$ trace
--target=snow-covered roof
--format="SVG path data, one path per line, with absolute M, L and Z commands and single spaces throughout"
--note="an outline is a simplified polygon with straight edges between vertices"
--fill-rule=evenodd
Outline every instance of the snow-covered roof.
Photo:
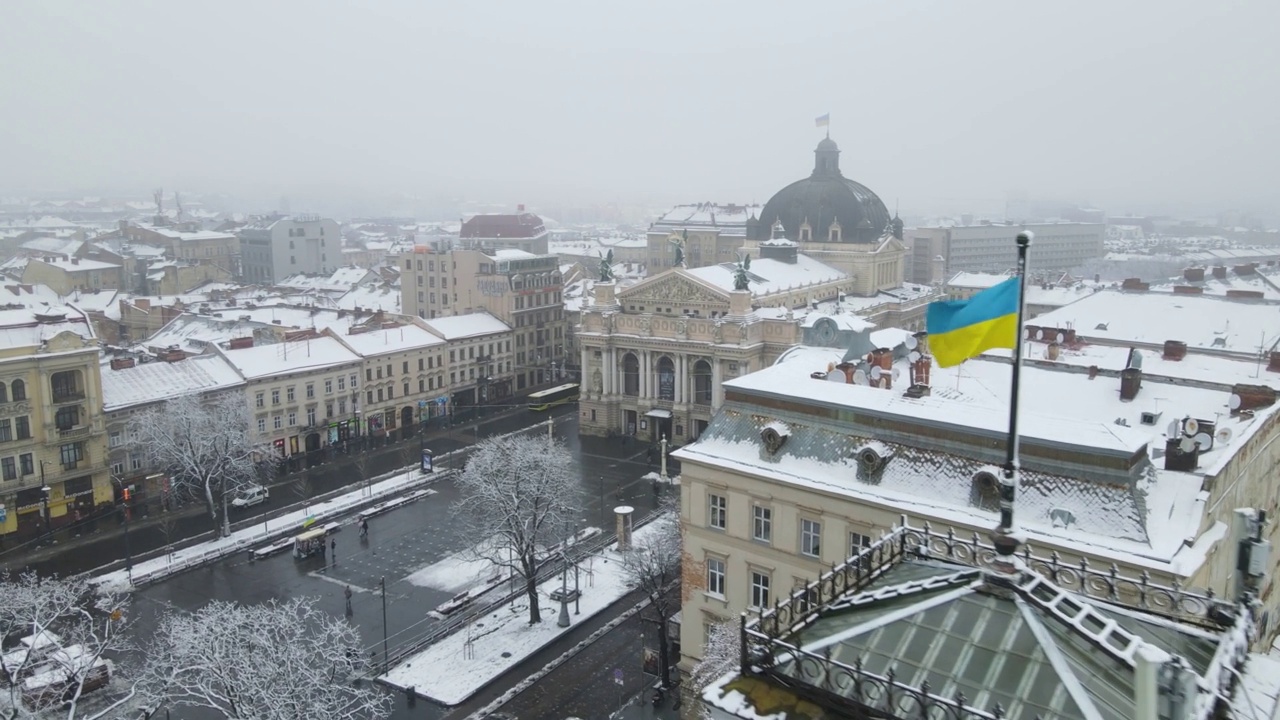
M 353 266 L 337 268 L 330 275 L 313 275 L 301 273 L 289 276 L 280 281 L 277 285 L 284 287 L 346 292 L 356 286 L 371 279 L 376 279 L 376 274 L 365 268 Z
M 80 272 L 96 270 L 118 270 L 121 266 L 117 264 L 103 262 L 87 259 L 39 259 L 35 262 L 42 262 L 51 266 L 56 267 L 68 272 Z
M 104 409 L 108 413 L 190 394 L 220 391 L 243 385 L 245 381 L 227 359 L 217 354 L 206 354 L 192 357 L 176 362 L 155 361 L 117 370 L 111 368 L 105 357 L 101 370 Z
M 1201 491 L 1204 475 L 1218 472 L 1278 410 L 1276 406 L 1259 409 L 1254 417 L 1229 415 L 1230 386 L 1196 387 L 1146 373 L 1136 400 L 1120 401 L 1118 378 L 1029 365 L 1024 368 L 1021 426 L 1028 491 L 1019 495 L 1020 525 L 1060 545 L 1081 542 L 1097 552 L 1126 553 L 1187 575 L 1203 559 L 1204 543 L 1217 541 L 1200 532 L 1205 505 Z M 1009 363 L 977 359 L 952 369 L 932 368 L 930 396 L 906 398 L 906 360 L 898 361 L 894 390 L 811 379 L 810 371 L 826 371 L 832 350 L 815 349 L 810 353 L 795 353 L 785 362 L 724 383 L 728 401 L 698 442 L 681 450 L 681 457 L 832 492 L 872 498 L 893 509 L 973 526 L 990 526 L 997 509 L 972 504 L 970 478 L 994 459 L 981 443 L 958 446 L 947 438 L 956 433 L 992 438 L 991 447 L 1001 447 L 1008 423 Z M 1170 421 L 1186 417 L 1216 420 L 1218 429 L 1229 428 L 1233 436 L 1202 453 L 1197 471 L 1163 470 L 1162 455 Z M 788 445 L 794 452 L 776 458 L 763 454 L 758 439 L 761 405 L 770 403 L 767 415 L 811 430 L 794 434 Z M 854 457 L 859 447 L 873 439 L 889 446 L 894 456 L 874 483 L 861 481 Z M 1075 520 L 1061 528 L 1050 513 L 1064 508 Z M 833 409 L 853 421 L 836 423 L 823 418 Z M 1114 457 L 1116 467 L 1106 467 L 1086 458 Z M 820 412 L 782 411 L 778 402 Z M 1155 424 L 1143 424 L 1143 413 L 1155 413 Z
M 447 341 L 416 325 L 409 324 L 391 328 L 386 328 L 355 334 L 341 335 L 341 341 L 365 358 L 379 355 L 439 345 L 444 345 Z
M 947 286 L 969 289 L 985 289 L 996 285 L 1009 279 L 1011 274 L 1005 273 L 958 272 L 947 282 Z
M 1144 292 L 1140 293 L 1124 293 L 1116 291 L 1101 291 L 1037 317 L 1031 324 L 1045 327 L 1074 328 L 1078 336 L 1121 343 L 1130 342 L 1161 345 L 1168 340 L 1184 341 L 1189 347 L 1257 355 L 1260 346 L 1270 350 L 1280 339 L 1280 305 L 1232 300 L 1217 297 Z
M 0 310 L 0 348 L 36 347 L 64 332 L 71 332 L 91 341 L 97 341 L 91 324 L 83 314 L 72 306 L 51 305 L 34 308 L 20 308 Z M 50 322 L 40 322 L 37 316 L 51 318 Z
M 819 312 L 807 313 L 800 325 L 805 328 L 811 328 L 819 319 L 828 318 L 835 323 L 838 329 L 858 332 L 875 327 L 874 323 L 865 320 L 855 315 L 844 313 L 836 313 L 832 314 Z
M 33 309 L 62 304 L 63 300 L 53 289 L 43 284 L 25 284 L 14 282 L 0 283 L 0 306 L 15 304 L 19 304 Z
M 235 240 L 236 236 L 231 233 L 204 230 L 198 231 L 181 231 L 170 228 L 153 227 L 148 229 L 153 232 L 183 242 L 190 242 L 212 240 Z
M 756 297 L 766 296 L 814 285 L 840 281 L 849 278 L 845 273 L 806 255 L 798 254 L 795 264 L 769 258 L 753 259 L 748 272 L 750 278 L 749 291 Z M 734 290 L 734 277 L 737 270 L 736 262 L 687 269 L 688 273 L 727 291 Z
M 69 257 L 75 255 L 83 245 L 82 241 L 63 238 L 51 237 L 37 237 L 22 243 L 21 247 L 25 250 L 39 253 L 58 254 L 64 255 Z
M 361 357 L 334 338 L 323 336 L 306 340 L 262 345 L 246 348 L 220 351 L 245 379 L 251 381 L 279 375 L 318 370 L 349 365 L 359 365 Z
M 429 326 L 449 340 L 459 339 L 498 333 L 508 332 L 511 328 L 499 319 L 487 313 L 474 313 L 434 319 L 423 321 Z
M 656 220 L 652 229 L 656 230 L 661 226 L 718 228 L 724 231 L 738 231 L 731 234 L 739 234 L 745 231 L 746 222 L 752 217 L 758 217 L 761 205 L 746 205 L 707 203 L 676 205 Z
M 343 294 L 336 301 L 337 307 L 347 310 L 353 310 L 357 307 L 367 310 L 380 310 L 390 313 L 400 313 L 401 305 L 401 294 L 399 288 L 390 286 L 360 285 Z
M 514 260 L 536 258 L 543 256 L 517 249 L 508 249 L 505 248 L 493 250 L 490 256 L 498 260 Z

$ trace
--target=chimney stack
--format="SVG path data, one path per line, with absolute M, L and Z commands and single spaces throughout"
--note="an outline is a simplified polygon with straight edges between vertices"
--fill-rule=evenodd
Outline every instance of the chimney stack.
M 1162 359 L 1173 361 L 1180 361 L 1184 359 L 1187 353 L 1187 346 L 1185 342 L 1173 340 L 1168 340 L 1164 342 Z
M 1121 383 L 1120 388 L 1120 399 L 1123 401 L 1131 401 L 1135 399 L 1141 387 L 1142 377 L 1142 372 L 1141 368 L 1129 367 L 1121 371 L 1120 376 Z

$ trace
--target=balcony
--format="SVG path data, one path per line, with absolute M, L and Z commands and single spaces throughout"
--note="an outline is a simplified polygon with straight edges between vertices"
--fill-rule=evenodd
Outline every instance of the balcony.
M 86 437 L 90 434 L 92 428 L 88 425 L 78 425 L 65 428 L 57 428 L 58 439 L 62 440 Z
M 477 356 L 475 360 L 476 364 L 483 364 L 488 363 L 493 361 L 493 355 L 481 355 Z
M 84 401 L 86 396 L 83 390 L 77 390 L 73 391 L 67 391 L 56 393 L 52 395 L 52 403 L 56 405 L 80 402 Z

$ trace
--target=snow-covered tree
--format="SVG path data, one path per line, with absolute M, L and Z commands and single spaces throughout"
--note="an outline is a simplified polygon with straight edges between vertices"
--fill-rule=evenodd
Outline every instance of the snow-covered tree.
M 681 578 L 682 541 L 677 515 L 672 510 L 658 517 L 646 531 L 644 535 L 633 542 L 632 548 L 623 554 L 623 570 L 628 584 L 641 590 L 648 598 L 657 616 L 661 686 L 668 687 L 670 675 L 670 662 L 668 637 L 670 616 L 680 607 L 678 599 L 669 595 L 668 590 Z
M 217 527 L 218 513 L 215 491 L 224 499 L 223 534 L 229 534 L 229 519 L 224 511 L 228 494 L 252 481 L 257 475 L 256 460 L 270 456 L 271 448 L 255 443 L 250 433 L 250 416 L 242 395 L 230 393 L 211 398 L 192 394 L 173 398 L 140 414 L 131 420 L 137 447 L 148 456 L 153 465 L 170 473 L 174 489 L 188 489 L 201 493 L 212 520 Z
M 353 682 L 366 664 L 358 632 L 350 623 L 319 611 L 312 597 L 248 606 L 215 600 L 193 614 L 172 614 L 162 617 L 139 678 L 139 691 L 152 703 L 212 709 L 230 720 L 363 720 L 388 716 L 392 698 L 368 684 Z
M 728 673 L 736 671 L 741 665 L 741 650 L 739 621 L 729 620 L 712 625 L 708 633 L 708 638 L 703 650 L 702 658 L 694 667 L 690 677 L 694 697 L 698 699 L 705 688 Z M 704 709 L 701 716 L 708 719 L 709 715 Z
M 541 621 L 536 575 L 546 549 L 565 538 L 570 527 L 581 515 L 581 496 L 571 455 L 564 446 L 543 436 L 513 435 L 486 439 L 477 444 L 457 482 L 463 497 L 455 506 L 458 517 L 466 524 L 467 536 L 479 541 L 473 554 L 500 568 L 507 568 L 523 579 L 528 598 L 530 624 Z
M 6 655 L 3 671 L 7 685 L 0 700 L 0 718 L 11 720 L 22 718 L 101 718 L 134 695 L 131 690 L 108 708 L 89 712 L 83 711 L 82 702 L 87 686 L 97 686 L 109 663 L 108 656 L 127 647 L 127 595 L 110 592 L 97 593 L 83 578 L 62 579 L 42 577 L 29 573 L 14 577 L 0 575 L 0 637 L 11 638 L 35 637 L 28 652 L 12 652 Z M 25 692 L 28 680 L 37 684 L 41 678 L 48 681 L 43 692 Z

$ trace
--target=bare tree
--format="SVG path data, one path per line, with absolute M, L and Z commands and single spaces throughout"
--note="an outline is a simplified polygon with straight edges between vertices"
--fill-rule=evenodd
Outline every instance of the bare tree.
M 0 713 L 4 719 L 65 717 L 69 720 L 84 716 L 100 717 L 133 697 L 133 689 L 109 707 L 96 713 L 84 713 L 81 704 L 84 694 L 105 682 L 109 661 L 104 656 L 127 648 L 126 632 L 128 625 L 125 615 L 129 596 L 121 593 L 98 592 L 83 578 L 62 579 L 37 577 L 33 572 L 12 578 L 5 573 L 0 579 L 0 637 L 26 636 L 33 639 L 27 651 L 6 654 L 3 669 L 8 681 Z
M 139 415 L 133 422 L 137 444 L 150 458 L 154 465 L 170 472 L 175 488 L 189 487 L 198 490 L 203 497 L 212 520 L 217 526 L 218 514 L 214 493 L 216 489 L 223 499 L 223 535 L 230 534 L 230 525 L 226 510 L 227 494 L 254 480 L 257 473 L 256 460 L 270 456 L 270 447 L 255 443 L 249 433 L 250 419 L 248 409 L 241 394 L 230 393 L 213 398 L 190 395 L 176 397 Z
M 563 445 L 541 436 L 512 435 L 485 439 L 478 443 L 457 482 L 464 498 L 455 505 L 458 516 L 465 522 L 468 536 L 480 542 L 473 550 L 477 558 L 487 560 L 497 567 L 509 569 L 524 580 L 531 624 L 541 622 L 537 582 L 538 564 L 548 548 L 560 540 L 564 532 L 581 515 L 581 497 L 571 455 Z
M 741 649 L 738 622 L 731 620 L 714 624 L 710 628 L 707 641 L 703 649 L 702 659 L 694 666 L 690 679 L 694 698 L 700 698 L 702 692 L 705 688 L 725 675 L 738 669 L 741 663 Z M 711 717 L 704 707 L 700 717 L 706 718 Z
M 674 512 L 667 512 L 657 518 L 642 537 L 634 541 L 631 549 L 623 553 L 623 571 L 629 585 L 640 589 L 648 598 L 658 617 L 657 622 L 659 639 L 660 685 L 665 688 L 669 685 L 670 671 L 670 662 L 668 637 L 670 616 L 679 608 L 678 599 L 667 594 L 671 586 L 681 578 L 682 542 L 678 520 Z
M 300 598 L 249 606 L 215 600 L 193 614 L 170 614 L 161 620 L 139 679 L 140 692 L 151 702 L 212 709 L 232 720 L 353 720 L 388 716 L 392 698 L 367 684 L 356 684 L 356 676 L 366 668 L 358 631 L 344 619 L 335 619 L 317 609 L 315 598 Z

